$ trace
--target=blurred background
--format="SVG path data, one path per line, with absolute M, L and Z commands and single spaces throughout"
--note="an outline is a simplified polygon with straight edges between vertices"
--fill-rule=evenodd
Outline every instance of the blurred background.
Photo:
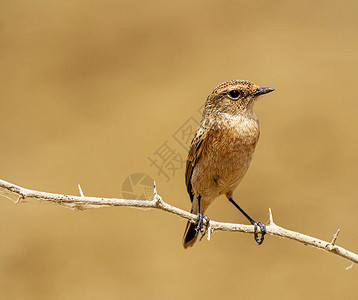
M 254 107 L 261 124 L 261 135 L 251 167 L 236 192 L 235 199 L 254 219 L 267 223 L 270 207 L 277 225 L 330 241 L 337 229 L 342 228 L 337 244 L 358 253 L 357 216 L 358 126 L 357 122 L 358 38 L 357 1 L 116 1 L 0 1 L 0 178 L 27 188 L 57 193 L 78 195 L 78 182 L 87 196 L 146 198 L 152 194 L 152 180 L 156 181 L 159 194 L 170 204 L 189 211 L 190 204 L 184 183 L 184 165 L 187 145 L 200 119 L 200 112 L 207 95 L 221 82 L 232 79 L 248 79 L 259 85 L 275 88 L 275 92 L 262 98 Z M 176 216 L 156 210 L 146 211 L 122 207 L 97 209 L 77 212 L 55 205 L 14 203 L 0 195 L 0 299 L 172 299 L 217 298 L 312 299 L 335 298 L 354 299 L 357 291 L 358 266 L 346 271 L 349 261 L 295 242 L 268 236 L 262 246 L 257 246 L 251 234 L 215 232 L 210 242 L 205 239 L 186 251 L 181 243 L 186 221 Z M 223 196 L 208 209 L 207 214 L 212 220 L 247 224 L 246 220 Z

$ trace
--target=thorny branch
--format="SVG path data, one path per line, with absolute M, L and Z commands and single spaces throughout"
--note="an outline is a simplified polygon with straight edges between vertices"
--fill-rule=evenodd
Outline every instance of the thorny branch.
M 81 188 L 79 185 L 80 196 L 64 195 L 37 191 L 26 189 L 0 179 L 0 196 L 3 196 L 18 203 L 23 201 L 27 198 L 31 198 L 43 202 L 48 202 L 65 206 L 74 210 L 84 210 L 94 208 L 116 206 L 123 206 L 143 208 L 154 208 L 163 210 L 194 222 L 197 220 L 197 216 L 188 212 L 170 205 L 163 201 L 161 196 L 157 194 L 155 183 L 154 184 L 154 195 L 153 200 L 135 200 L 111 198 L 90 197 L 84 196 Z M 358 263 L 358 255 L 343 248 L 335 244 L 338 236 L 339 230 L 335 233 L 331 242 L 324 241 L 319 239 L 283 228 L 274 223 L 271 211 L 269 209 L 269 223 L 266 228 L 268 234 L 294 240 L 304 244 L 312 246 L 343 257 L 355 263 Z M 214 230 L 233 231 L 248 233 L 254 233 L 254 226 L 250 225 L 236 224 L 210 221 L 208 232 L 208 239 L 210 239 L 210 235 Z M 8 196 L 9 193 L 12 197 L 16 196 L 16 200 Z

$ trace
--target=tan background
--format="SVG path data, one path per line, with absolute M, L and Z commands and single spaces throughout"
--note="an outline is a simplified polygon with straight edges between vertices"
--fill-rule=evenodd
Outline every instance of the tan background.
M 188 210 L 190 206 L 184 183 L 184 169 L 180 169 L 168 180 L 149 164 L 148 158 L 166 141 L 179 153 L 186 155 L 171 136 L 191 116 L 198 118 L 198 109 L 216 85 L 230 79 L 248 79 L 260 85 L 276 88 L 275 92 L 262 98 L 254 109 L 261 122 L 261 138 L 249 171 L 234 197 L 255 219 L 268 222 L 268 207 L 272 208 L 276 222 L 285 227 L 328 240 L 341 227 L 339 244 L 353 251 L 358 252 L 357 215 L 358 128 L 357 119 L 358 100 L 357 82 L 358 78 L 357 1 L 81 1 L 68 1 L 0 1 L 0 178 L 28 188 L 68 194 L 78 194 L 77 183 L 81 184 L 86 195 L 120 197 L 122 182 L 132 173 L 143 172 L 155 179 L 160 193 L 168 203 Z M 182 249 L 181 240 L 186 222 L 178 217 L 158 211 L 144 211 L 127 208 L 112 208 L 75 212 L 55 205 L 24 204 L 16 206 L 6 198 L 0 197 L 0 298 L 5 299 L 109 299 L 183 299 L 252 298 L 271 299 L 353 299 L 357 294 L 358 267 L 344 271 L 350 263 L 342 258 L 290 241 L 268 236 L 264 244 L 257 247 L 251 235 L 217 232 L 209 243 L 205 240 L 188 250 Z M 247 223 L 240 213 L 223 198 L 219 198 L 206 213 L 212 220 Z

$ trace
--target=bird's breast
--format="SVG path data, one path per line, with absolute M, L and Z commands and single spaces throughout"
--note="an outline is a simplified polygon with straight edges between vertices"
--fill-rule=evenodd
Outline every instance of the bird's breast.
M 255 147 L 259 137 L 259 124 L 257 118 L 250 118 L 252 119 L 244 118 L 246 119 L 222 120 L 212 127 L 208 136 L 207 148 L 206 149 L 209 155 L 225 158 L 227 156 L 231 156 L 240 158 L 242 153 L 251 152 Z
M 203 195 L 204 197 L 214 199 L 220 194 L 227 193 L 235 189 L 245 174 L 250 164 L 259 136 L 259 124 L 256 118 L 236 121 L 224 120 L 212 127 L 208 134 L 208 139 L 200 159 L 195 168 L 192 180 L 192 184 L 197 193 Z

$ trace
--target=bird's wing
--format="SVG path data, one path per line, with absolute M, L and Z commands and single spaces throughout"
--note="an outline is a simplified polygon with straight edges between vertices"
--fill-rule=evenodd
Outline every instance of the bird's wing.
M 185 179 L 187 190 L 190 196 L 191 202 L 193 201 L 194 194 L 192 189 L 191 180 L 192 175 L 195 167 L 197 163 L 200 158 L 202 152 L 205 147 L 206 143 L 208 130 L 207 130 L 201 126 L 200 126 L 196 132 L 196 133 L 191 143 L 191 146 L 189 151 L 187 160 L 186 164 Z

